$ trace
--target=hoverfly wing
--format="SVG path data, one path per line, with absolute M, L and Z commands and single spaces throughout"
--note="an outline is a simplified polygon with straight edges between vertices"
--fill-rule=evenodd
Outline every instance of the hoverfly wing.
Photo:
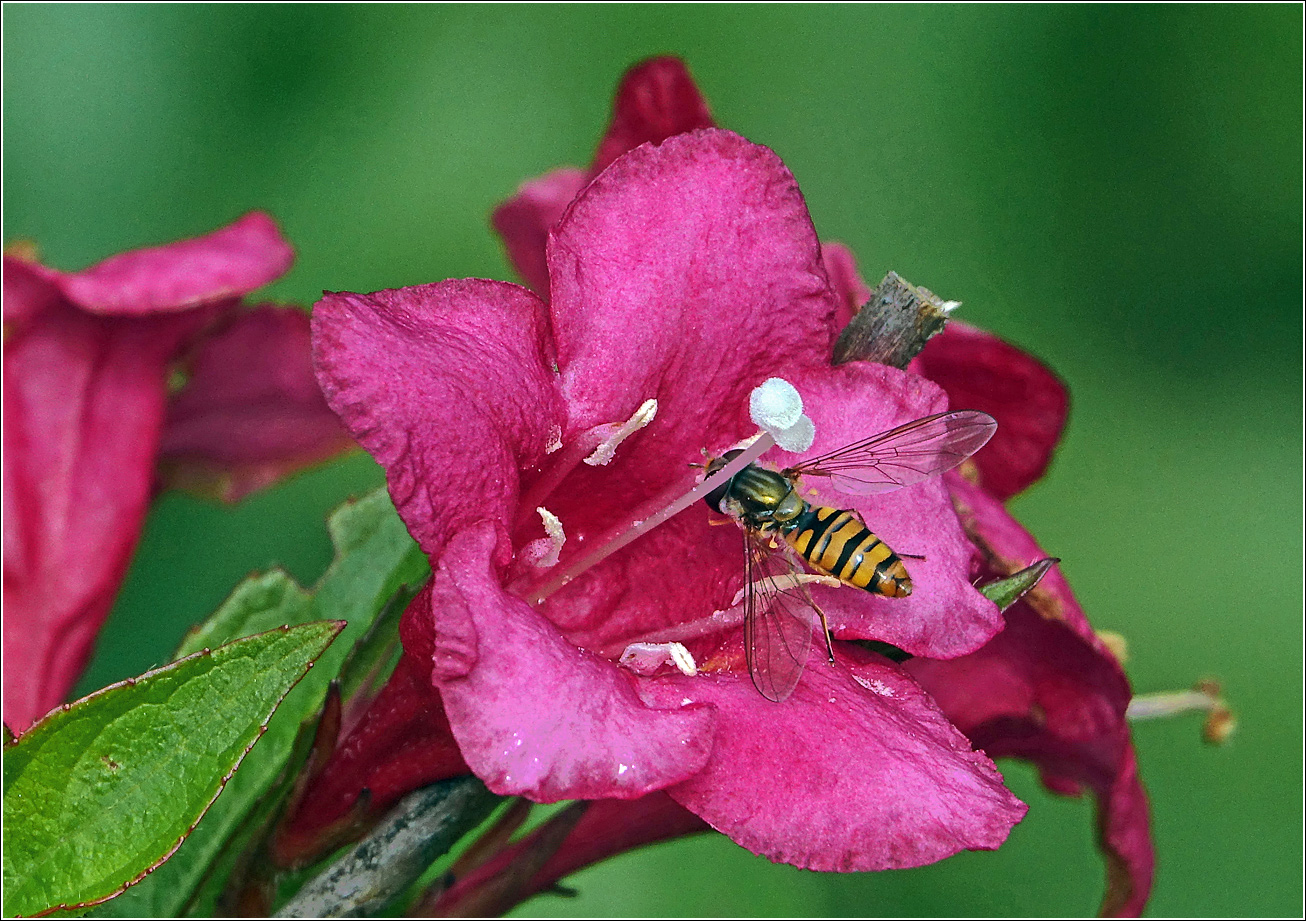
M 805 667 L 811 646 L 814 626 L 813 610 L 800 583 L 793 579 L 803 571 L 787 554 L 785 544 L 773 550 L 764 536 L 744 530 L 745 565 L 745 647 L 747 664 L 752 681 L 759 692 L 770 701 L 781 702 L 792 693 Z
M 954 468 L 981 448 L 996 431 L 997 423 L 990 415 L 977 411 L 954 411 L 924 417 L 810 460 L 783 472 L 787 475 L 799 475 L 826 478 L 836 490 L 857 495 L 871 495 L 886 492 L 918 483 Z

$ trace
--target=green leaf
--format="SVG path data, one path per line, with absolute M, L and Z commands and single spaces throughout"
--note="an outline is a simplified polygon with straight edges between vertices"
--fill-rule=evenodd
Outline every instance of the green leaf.
M 93 904 L 112 897 L 169 856 L 193 828 L 262 733 L 276 707 L 344 627 L 339 621 L 280 628 L 194 655 L 97 692 L 44 718 L 3 752 L 4 842 L 3 869 L 6 912 L 28 915 Z
M 346 620 L 348 626 L 307 677 L 289 695 L 269 724 L 266 734 L 201 823 L 171 859 L 118 898 L 97 908 L 96 915 L 124 917 L 176 916 L 189 909 L 200 914 L 211 914 L 220 879 L 206 885 L 200 902 L 192 905 L 198 888 L 231 838 L 276 780 L 288 760 L 302 722 L 318 713 L 329 681 L 337 675 L 352 646 L 368 632 L 373 622 L 400 590 L 412 591 L 429 576 L 428 562 L 406 531 L 383 488 L 337 508 L 327 525 L 337 555 L 312 592 L 307 592 L 283 572 L 275 571 L 245 580 L 214 615 L 183 641 L 181 653 L 259 629 L 267 623 L 295 623 L 318 619 Z
M 1000 610 L 1004 611 L 1037 585 L 1055 563 L 1060 561 L 1056 558 L 1045 558 L 1007 577 L 979 587 L 979 591 L 987 598 L 997 604 Z

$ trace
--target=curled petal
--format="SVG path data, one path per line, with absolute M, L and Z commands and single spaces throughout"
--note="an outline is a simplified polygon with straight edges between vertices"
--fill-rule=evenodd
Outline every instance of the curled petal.
M 542 302 L 524 288 L 496 281 L 458 280 L 366 295 L 329 294 L 318 303 L 313 316 L 314 358 L 323 392 L 352 435 L 385 467 L 391 496 L 411 533 L 428 555 L 438 556 L 449 534 L 473 521 L 492 517 L 510 526 L 517 506 L 517 471 L 542 458 L 563 414 L 548 359 L 549 343 Z
M 6 254 L 3 258 L 3 316 L 6 343 L 11 334 L 20 331 L 22 327 L 47 309 L 59 303 L 62 299 L 56 280 L 58 273 L 32 262 Z
M 617 91 L 612 120 L 595 154 L 591 173 L 599 173 L 619 156 L 645 143 L 658 144 L 677 134 L 716 126 L 705 102 L 682 60 L 674 57 L 663 56 L 652 58 L 634 66 L 626 72 Z
M 721 714 L 712 755 L 703 771 L 666 791 L 676 800 L 747 849 L 775 860 L 814 870 L 843 872 L 920 866 L 968 849 L 996 849 L 1026 810 L 1006 789 L 994 765 L 949 724 L 918 685 L 886 660 L 853 648 L 833 667 L 816 653 L 792 695 L 781 705 L 763 699 L 746 679 L 707 676 L 670 678 L 643 682 L 640 693 L 650 702 L 668 705 L 684 701 L 715 706 Z
M 313 373 L 310 349 L 310 322 L 308 314 L 296 308 L 279 308 L 268 305 L 236 315 L 226 327 L 204 340 L 191 362 L 191 373 L 185 387 L 171 399 L 160 449 L 160 462 L 166 483 L 235 501 L 301 468 L 318 463 L 354 444 L 324 400 Z
M 549 278 L 545 254 L 549 231 L 562 216 L 569 204 L 589 180 L 590 176 L 583 170 L 564 167 L 522 184 L 515 196 L 497 208 L 492 215 L 492 225 L 502 239 L 512 266 L 529 287 L 547 300 L 549 293 Z
M 1051 370 L 1029 354 L 991 334 L 952 320 L 941 334 L 933 336 L 909 368 L 939 384 L 948 394 L 953 407 L 982 410 L 999 421 L 997 434 L 975 460 L 984 489 L 1004 500 L 1028 487 L 1044 474 L 1066 422 L 1069 398 L 1064 384 Z
M 202 237 L 117 255 L 83 271 L 61 276 L 59 284 L 68 298 L 90 313 L 132 316 L 174 311 L 225 298 L 237 298 L 263 286 L 285 273 L 293 262 L 293 251 L 270 216 L 254 211 L 226 227 Z
M 494 528 L 487 523 L 470 529 L 451 541 L 433 576 L 429 618 L 409 612 L 403 636 L 406 649 L 429 646 L 436 664 L 431 675 L 443 698 L 450 723 L 466 761 L 491 790 L 502 795 L 524 795 L 541 803 L 572 798 L 633 798 L 677 782 L 701 769 L 711 748 L 716 716 L 709 707 L 646 706 L 635 693 L 631 678 L 611 662 L 571 645 L 551 624 L 519 598 L 505 594 L 489 568 L 495 540 Z M 457 643 L 456 658 L 463 668 L 448 668 L 443 646 Z

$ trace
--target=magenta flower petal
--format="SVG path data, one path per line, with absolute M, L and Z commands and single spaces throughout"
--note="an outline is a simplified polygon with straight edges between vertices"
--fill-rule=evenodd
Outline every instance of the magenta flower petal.
M 503 591 L 489 568 L 496 536 L 489 523 L 466 531 L 450 543 L 433 576 L 431 620 L 410 619 L 405 630 L 406 649 L 424 643 L 411 635 L 418 630 L 433 638 L 433 679 L 442 694 L 451 727 L 470 768 L 497 794 L 524 795 L 542 803 L 571 798 L 633 798 L 684 779 L 701 769 L 711 747 L 715 716 L 708 708 L 647 707 L 636 694 L 630 677 L 613 663 L 573 646 L 527 604 Z
M 623 78 L 616 95 L 612 120 L 588 171 L 566 166 L 523 184 L 514 197 L 495 210 L 491 223 L 503 240 L 512 266 L 531 288 L 547 300 L 549 296 L 549 277 L 545 256 L 548 234 L 568 205 L 587 183 L 620 155 L 646 142 L 657 144 L 674 134 L 715 126 L 705 104 L 682 61 L 659 56 L 632 67 Z
M 1066 585 L 1054 570 L 1027 596 L 1006 611 L 1006 628 L 977 652 L 948 662 L 916 658 L 905 664 L 955 724 L 992 757 L 1019 757 L 1039 765 L 1045 785 L 1055 792 L 1074 795 L 1087 788 L 1097 796 L 1099 836 L 1108 864 L 1107 890 L 1102 909 L 1104 914 L 1139 914 L 1151 888 L 1154 864 L 1146 796 L 1140 783 L 1125 714 L 1132 692 L 1118 661 L 1095 636 Z M 996 574 L 1046 555 L 1004 511 L 999 501 L 956 477 L 950 483 L 962 513 L 988 551 L 990 572 Z
M 825 242 L 822 248 L 822 256 L 832 287 L 838 298 L 838 308 L 834 320 L 835 332 L 841 331 L 851 320 L 862 306 L 868 302 L 873 292 L 860 275 L 854 255 L 848 247 L 838 242 Z
M 659 399 L 658 419 L 640 437 L 641 460 L 654 470 L 654 456 L 685 463 L 685 448 L 696 452 L 707 436 L 727 442 L 746 433 L 741 414 L 750 390 L 764 379 L 829 360 L 830 318 L 836 306 L 821 263 L 819 244 L 795 179 L 773 152 L 726 131 L 707 130 L 671 138 L 658 147 L 638 148 L 616 162 L 588 186 L 553 233 L 549 254 L 554 324 L 563 389 L 569 408 L 567 436 L 596 424 L 625 420 L 645 398 Z
M 570 203 L 590 179 L 590 174 L 578 169 L 563 167 L 521 185 L 516 196 L 497 208 L 492 215 L 492 225 L 504 241 L 510 263 L 527 285 L 547 300 L 549 293 L 549 279 L 546 258 L 546 248 L 549 231 L 561 217 Z
M 60 285 L 66 296 L 80 307 L 93 313 L 132 316 L 179 310 L 223 298 L 236 298 L 249 293 L 285 274 L 293 260 L 293 251 L 269 216 L 261 212 L 252 212 L 230 225 L 207 236 L 121 254 L 82 271 L 62 276 Z
M 319 380 L 329 403 L 357 440 L 385 467 L 391 496 L 414 538 L 428 555 L 439 557 L 450 534 L 478 520 L 491 517 L 510 527 L 516 513 L 517 471 L 540 460 L 559 431 L 563 415 L 549 362 L 550 345 L 541 301 L 524 288 L 499 282 L 465 279 L 367 295 L 327 294 L 315 307 L 313 322 L 315 356 Z
M 613 117 L 594 157 L 592 173 L 599 173 L 621 155 L 645 143 L 657 144 L 677 134 L 715 126 L 707 105 L 683 62 L 677 58 L 665 56 L 649 59 L 629 69 L 623 77 L 616 94 Z
M 996 849 L 1026 810 L 1006 789 L 995 766 L 950 725 L 920 688 L 887 660 L 850 648 L 833 668 L 816 652 L 792 697 L 778 705 L 761 698 L 748 682 L 708 676 L 651 680 L 640 685 L 644 699 L 664 705 L 710 704 L 720 711 L 715 742 L 707 767 L 687 781 L 668 790 L 672 797 L 747 849 L 772 859 L 815 870 L 844 872 L 920 866 L 968 849 Z
M 953 405 L 985 411 L 997 419 L 1000 427 L 990 443 L 975 459 L 983 487 L 1003 500 L 1025 489 L 1043 475 L 1066 422 L 1069 395 L 1060 379 L 1037 359 L 998 338 L 973 327 L 952 320 L 943 332 L 930 340 L 910 368 L 944 387 Z
M 189 381 L 170 403 L 160 449 L 161 470 L 166 484 L 192 489 L 232 502 L 273 483 L 292 472 L 322 461 L 354 444 L 322 396 L 312 369 L 309 315 L 301 310 L 267 305 L 235 315 L 226 327 L 205 339 L 191 360 Z

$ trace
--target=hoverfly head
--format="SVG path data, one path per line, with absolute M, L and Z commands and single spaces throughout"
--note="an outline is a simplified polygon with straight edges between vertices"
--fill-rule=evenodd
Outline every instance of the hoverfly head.
M 706 476 L 710 477 L 721 469 L 733 459 L 743 453 L 741 449 L 733 449 L 724 453 L 721 457 L 708 458 L 706 468 Z M 714 510 L 724 512 L 721 504 L 728 494 L 733 478 L 714 489 L 706 496 L 704 501 Z

